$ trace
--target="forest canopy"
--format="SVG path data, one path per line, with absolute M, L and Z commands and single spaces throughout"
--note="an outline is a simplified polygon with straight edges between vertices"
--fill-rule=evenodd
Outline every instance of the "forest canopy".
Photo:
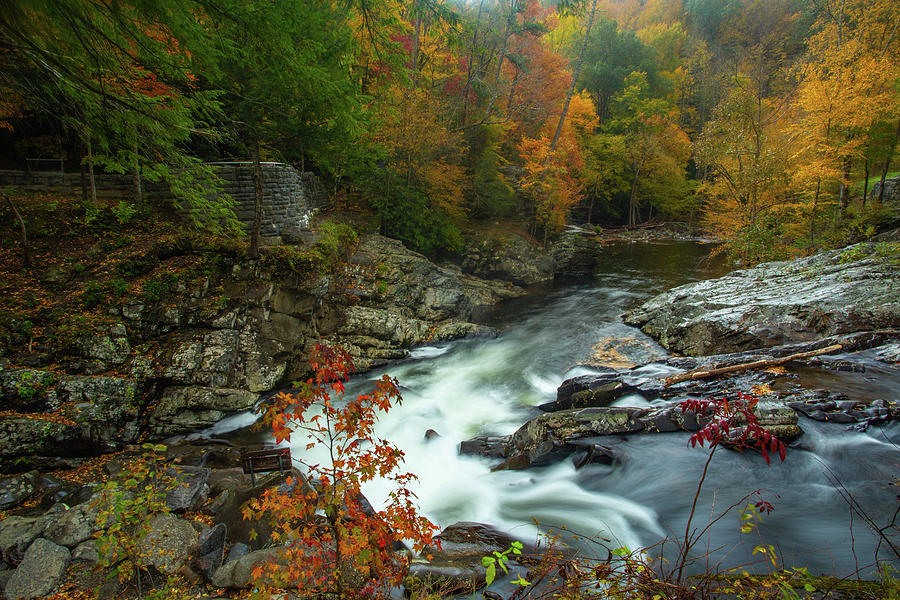
M 204 163 L 211 160 L 281 160 L 315 172 L 330 182 L 335 195 L 361 204 L 379 216 L 382 231 L 427 254 L 461 249 L 461 230 L 483 220 L 510 219 L 545 241 L 569 223 L 635 226 L 653 218 L 676 221 L 729 238 L 735 259 L 752 262 L 835 245 L 870 235 L 891 216 L 872 190 L 895 170 L 900 123 L 900 5 L 888 0 L 568 0 L 551 5 L 534 0 L 294 0 L 286 3 L 249 0 L 68 0 L 10 0 L 0 16 L 0 168 L 20 168 L 29 157 L 59 158 L 70 168 L 134 174 L 136 181 L 166 181 L 203 226 L 229 229 L 228 203 L 210 200 L 216 177 Z

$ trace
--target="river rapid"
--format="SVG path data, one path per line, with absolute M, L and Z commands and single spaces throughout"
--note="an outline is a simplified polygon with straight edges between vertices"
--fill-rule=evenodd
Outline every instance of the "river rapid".
M 480 435 L 509 434 L 538 413 L 536 405 L 555 399 L 557 387 L 567 378 L 596 371 L 582 365 L 600 339 L 636 338 L 653 354 L 664 356 L 666 352 L 639 331 L 620 322 L 623 311 L 674 285 L 724 274 L 725 266 L 708 256 L 712 246 L 688 242 L 610 243 L 591 283 L 538 291 L 498 308 L 489 323 L 500 329 L 500 335 L 414 349 L 409 359 L 352 380 L 347 394 L 362 393 L 385 371 L 400 381 L 404 402 L 381 419 L 376 432 L 405 451 L 405 470 L 419 475 L 414 489 L 421 511 L 442 528 L 461 520 L 489 523 L 526 542 L 534 542 L 540 533 L 561 528 L 600 540 L 609 548 L 651 546 L 666 538 L 682 536 L 708 451 L 687 447 L 688 434 L 674 433 L 597 438 L 622 456 L 621 464 L 592 464 L 576 470 L 571 460 L 530 470 L 490 472 L 496 460 L 458 454 L 458 442 Z M 851 431 L 844 425 L 819 423 L 800 417 L 805 434 L 789 450 L 786 462 L 767 465 L 758 454 L 720 450 L 713 459 L 693 523 L 700 528 L 753 491 L 776 507 L 751 534 L 740 534 L 739 511 L 734 509 L 712 527 L 697 547 L 697 553 L 710 552 L 694 569 L 746 567 L 750 571 L 765 571 L 765 561 L 752 549 L 759 544 L 773 544 L 783 567 L 808 567 L 811 572 L 845 576 L 857 571 L 871 575 L 878 540 L 842 496 L 850 497 L 880 526 L 887 525 L 897 507 L 895 479 L 900 472 L 900 429 L 894 424 L 872 427 L 866 432 Z M 862 358 L 871 368 L 865 373 L 835 373 L 805 369 L 798 380 L 806 386 L 828 386 L 858 399 L 896 399 L 900 390 L 898 371 Z M 385 482 L 374 482 L 363 491 L 376 507 L 390 490 Z M 617 405 L 646 406 L 656 399 L 631 396 L 618 400 Z M 890 555 L 882 549 L 879 558 L 886 561 Z M 662 377 L 667 367 L 654 366 Z M 439 434 L 426 440 L 428 429 Z M 305 452 L 298 441 L 294 453 Z

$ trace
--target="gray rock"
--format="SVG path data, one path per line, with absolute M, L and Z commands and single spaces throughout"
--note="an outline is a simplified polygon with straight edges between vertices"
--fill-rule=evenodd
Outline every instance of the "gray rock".
M 224 523 L 221 523 L 205 531 L 200 534 L 197 552 L 199 556 L 194 562 L 195 568 L 203 574 L 207 580 L 211 580 L 215 573 L 224 563 L 224 553 L 227 529 Z
M 188 563 L 190 557 L 195 554 L 198 544 L 198 535 L 189 522 L 178 518 L 170 513 L 159 513 L 151 517 L 149 524 L 149 533 L 138 544 L 138 549 L 143 557 L 144 564 L 153 566 L 165 573 L 171 574 L 176 572 Z
M 27 473 L 0 480 L 0 510 L 7 510 L 20 504 L 29 498 L 38 490 L 40 475 L 38 471 L 32 471 Z
M 241 542 L 238 542 L 233 544 L 224 563 L 228 563 L 236 561 L 246 555 L 250 552 L 249 546 Z
M 42 534 L 48 523 L 46 519 L 31 518 L 12 516 L 0 521 L 0 559 L 12 566 L 20 563 L 30 544 Z
M 72 549 L 92 537 L 93 533 L 96 529 L 97 509 L 90 501 L 73 507 L 67 510 L 49 524 L 44 533 L 44 537 L 55 543 Z
M 207 483 L 211 470 L 203 467 L 177 466 L 167 470 L 168 475 L 172 477 L 174 488 L 167 491 L 165 501 L 167 508 L 174 512 L 184 512 L 192 509 L 204 501 L 209 488 Z
M 25 555 L 22 562 L 7 583 L 5 589 L 5 596 L 9 600 L 31 599 L 49 595 L 58 587 L 64 576 L 70 560 L 70 554 L 67 549 L 42 538 L 38 538 L 31 545 Z
M 89 540 L 80 544 L 72 550 L 72 560 L 75 561 L 85 562 L 91 564 L 96 564 L 99 560 L 99 555 L 95 541 Z
M 554 244 L 551 250 L 554 262 L 554 279 L 561 280 L 590 279 L 602 253 L 602 243 L 600 237 L 589 232 L 579 231 L 568 231 Z
M 514 234 L 502 238 L 471 243 L 466 249 L 461 268 L 466 272 L 484 279 L 497 279 L 523 286 L 529 286 L 554 279 L 554 259 L 549 253 L 520 236 Z
M 889 259 L 877 257 L 874 244 L 858 244 L 850 247 L 792 261 L 767 263 L 752 269 L 736 271 L 724 277 L 678 287 L 654 298 L 626 315 L 626 322 L 641 328 L 668 349 L 685 354 L 700 355 L 762 348 L 851 332 L 900 327 L 900 288 L 896 284 L 900 267 Z
M 252 583 L 252 572 L 257 564 L 273 562 L 282 565 L 287 565 L 277 548 L 267 548 L 248 553 L 240 558 L 226 563 L 216 570 L 211 580 L 214 586 L 222 588 L 244 588 Z

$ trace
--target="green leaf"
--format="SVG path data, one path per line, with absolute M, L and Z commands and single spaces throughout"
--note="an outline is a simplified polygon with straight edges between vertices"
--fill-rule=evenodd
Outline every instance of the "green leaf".
M 496 575 L 496 570 L 494 564 L 486 565 L 487 569 L 485 579 L 487 586 L 490 586 L 494 580 Z
M 617 556 L 622 557 L 626 556 L 630 554 L 630 550 L 626 547 L 624 546 L 619 548 L 612 550 L 612 553 Z
M 808 592 L 812 592 L 816 591 L 816 587 L 809 583 L 805 583 L 807 584 L 804 584 L 804 589 Z
M 493 565 L 496 561 L 497 560 L 493 557 L 489 556 L 485 556 L 481 558 L 482 566 L 487 567 L 489 567 Z

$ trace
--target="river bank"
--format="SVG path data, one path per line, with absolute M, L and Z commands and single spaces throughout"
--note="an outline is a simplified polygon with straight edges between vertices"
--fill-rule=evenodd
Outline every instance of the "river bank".
M 671 358 L 649 338 L 619 321 L 617 316 L 640 301 L 684 281 L 708 277 L 709 272 L 696 264 L 704 253 L 663 244 L 649 250 L 630 244 L 608 249 L 603 270 L 588 285 L 541 293 L 538 297 L 508 300 L 492 323 L 502 331 L 499 337 L 477 338 L 423 347 L 389 369 L 403 384 L 406 401 L 400 411 L 383 423 L 383 434 L 407 450 L 408 468 L 425 478 L 418 492 L 425 512 L 445 528 L 460 520 L 489 523 L 519 539 L 534 538 L 535 528 L 523 526 L 532 516 L 545 525 L 564 524 L 576 530 L 612 536 L 621 544 L 637 548 L 678 524 L 681 508 L 663 498 L 688 495 L 700 454 L 686 452 L 683 434 L 636 435 L 634 430 L 595 440 L 582 435 L 584 442 L 612 447 L 613 460 L 606 461 L 599 452 L 577 467 L 569 458 L 578 452 L 560 452 L 541 466 L 529 465 L 525 471 L 490 471 L 498 461 L 458 455 L 457 443 L 478 434 L 509 435 L 539 412 L 538 405 L 561 399 L 558 390 L 570 376 L 594 377 L 585 387 L 595 399 L 599 388 L 612 383 L 612 411 L 653 410 L 657 392 L 646 387 L 651 380 L 707 364 L 759 358 L 755 355 L 694 359 Z M 254 492 L 235 469 L 236 450 L 202 443 L 170 448 L 170 458 L 199 474 L 187 488 L 196 491 L 178 511 L 190 516 L 196 508 L 226 526 L 228 548 L 250 545 L 235 509 Z M 758 478 L 777 479 L 777 486 L 796 487 L 798 474 L 816 470 L 804 457 L 830 457 L 837 439 L 847 438 L 854 449 L 873 433 L 847 432 L 828 415 L 860 413 L 863 421 L 870 418 L 860 399 L 814 398 L 820 404 L 806 413 L 822 412 L 827 422 L 820 426 L 791 410 L 802 434 L 790 471 L 760 470 L 751 457 L 727 457 L 716 473 L 725 486 L 739 487 L 731 470 Z M 890 393 L 896 363 L 874 357 L 884 349 L 863 351 L 852 357 L 838 356 L 821 371 L 865 378 L 876 373 Z M 23 515 L 13 531 L 16 551 L 25 553 L 31 535 L 41 538 L 52 518 Z M 864 484 L 847 471 L 849 457 L 836 466 L 842 480 L 864 497 L 885 499 L 879 483 Z M 791 374 L 745 374 L 746 388 L 777 387 L 794 382 Z M 809 518 L 788 505 L 771 529 Z M 32 491 L 25 500 L 46 499 L 53 481 L 46 484 L 32 476 Z M 732 385 L 729 380 L 704 383 L 703 393 L 717 393 Z M 807 509 L 830 523 L 823 503 L 806 501 Z M 382 372 L 377 370 L 351 384 L 351 393 L 365 388 L 367 379 Z M 465 564 L 478 562 L 488 546 L 478 546 Z M 733 530 L 714 530 L 717 539 L 734 539 Z M 385 491 L 376 487 L 365 493 L 376 503 Z M 861 365 L 868 373 L 843 370 L 847 364 Z M 799 535 L 795 552 L 801 552 L 808 536 Z M 81 517 L 69 516 L 70 522 L 90 521 L 79 508 Z M 71 556 L 83 542 L 69 539 Z M 25 509 L 35 515 L 43 510 L 33 504 Z M 838 532 L 844 525 L 827 526 L 824 531 Z M 767 350 L 775 354 L 792 351 L 784 348 Z M 428 428 L 440 435 L 425 439 Z M 839 407 L 851 399 L 853 407 Z M 26 489 L 30 480 L 18 479 Z M 243 559 L 248 564 L 261 555 Z M 803 497 L 800 489 L 789 496 Z M 643 374 L 645 383 L 633 381 Z

